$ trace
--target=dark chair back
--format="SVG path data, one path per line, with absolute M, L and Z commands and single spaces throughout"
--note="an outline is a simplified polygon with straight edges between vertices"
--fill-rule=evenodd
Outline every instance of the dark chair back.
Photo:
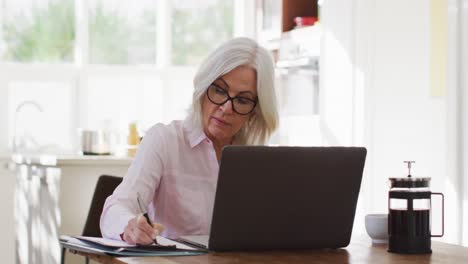
M 82 235 L 85 236 L 98 237 L 102 237 L 99 224 L 101 215 L 106 198 L 111 195 L 116 188 L 122 181 L 123 178 L 114 176 L 106 175 L 101 175 L 98 180 L 96 186 L 90 207 Z

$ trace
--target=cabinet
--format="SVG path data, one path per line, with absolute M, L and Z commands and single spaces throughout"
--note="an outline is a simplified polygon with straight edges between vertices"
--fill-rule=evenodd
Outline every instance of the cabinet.
M 259 42 L 271 50 L 277 50 L 279 47 L 279 41 L 283 32 L 287 32 L 293 30 L 296 25 L 294 21 L 295 17 L 318 17 L 318 7 L 317 0 L 256 0 L 256 7 L 257 35 Z
M 298 17 L 318 17 L 318 11 L 317 0 L 282 0 L 282 32 L 286 32 L 292 30 L 295 26 L 294 18 Z
M 300 17 L 318 17 L 318 5 L 317 0 L 257 0 L 258 42 L 271 51 L 276 63 L 276 72 L 275 85 L 278 91 L 278 99 L 280 107 L 280 126 L 273 138 L 272 144 L 303 146 L 316 146 L 322 144 L 319 107 L 320 102 L 319 75 L 319 64 L 321 48 L 321 27 L 317 25 L 312 26 L 296 27 L 295 18 Z
M 15 249 L 16 263 L 59 263 L 61 254 L 59 239 L 59 235 L 81 235 L 87 216 L 98 178 L 102 174 L 121 176 L 125 174 L 131 162 L 131 158 L 106 156 L 66 156 L 58 157 L 45 155 L 29 156 L 16 154 L 6 163 L 9 170 L 9 177 L 3 181 L 4 187 L 10 180 L 10 187 L 14 186 L 14 215 L 8 214 L 9 210 L 4 210 L 2 224 L 8 219 L 15 219 L 15 223 L 10 223 L 10 229 L 3 230 L 1 235 L 14 241 L 10 247 Z M 72 264 L 83 263 L 83 257 L 75 254 L 67 254 L 65 263 Z M 7 194 L 12 195 L 13 190 L 3 190 Z M 8 249 L 8 245 L 4 242 L 1 247 Z M 4 202 L 11 198 L 4 195 Z M 2 260 L 14 257 L 6 255 Z M 14 263 L 12 259 L 4 263 Z M 4 176 L 1 170 L 0 176 Z
M 60 213 L 58 204 L 60 173 L 60 169 L 56 166 L 56 161 L 54 157 L 48 156 L 26 156 L 14 154 L 8 166 L 15 176 L 16 179 L 14 199 L 15 239 L 15 243 L 16 263 L 45 263 L 58 264 L 60 260 L 60 254 L 59 235 L 58 231 L 60 223 Z

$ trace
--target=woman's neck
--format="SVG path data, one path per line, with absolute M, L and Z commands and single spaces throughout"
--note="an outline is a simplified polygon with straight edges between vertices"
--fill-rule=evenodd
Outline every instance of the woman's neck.
M 218 162 L 220 161 L 221 157 L 221 153 L 224 146 L 231 145 L 233 141 L 233 138 L 230 139 L 225 141 L 213 140 L 212 139 L 213 145 L 213 147 L 216 153 L 217 158 Z

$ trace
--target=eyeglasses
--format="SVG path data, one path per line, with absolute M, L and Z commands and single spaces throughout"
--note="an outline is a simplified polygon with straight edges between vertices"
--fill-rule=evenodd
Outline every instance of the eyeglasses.
M 209 100 L 213 103 L 217 105 L 224 105 L 227 101 L 231 101 L 233 111 L 241 115 L 246 115 L 251 113 L 254 109 L 257 103 L 257 99 L 252 99 L 240 96 L 230 97 L 227 91 L 220 87 L 215 84 L 211 84 L 207 90 L 207 95 Z

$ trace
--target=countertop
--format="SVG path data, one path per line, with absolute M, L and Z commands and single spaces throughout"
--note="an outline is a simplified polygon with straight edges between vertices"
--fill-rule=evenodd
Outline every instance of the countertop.
M 114 165 L 125 165 L 129 166 L 134 158 L 123 156 L 118 156 L 106 155 L 100 156 L 78 155 L 62 155 L 57 157 L 57 165 Z
M 12 156 L 7 154 L 0 156 L 0 160 L 6 162 L 14 160 L 17 163 L 35 164 L 39 165 L 54 166 L 81 166 L 79 165 L 88 166 L 110 165 L 125 166 L 129 166 L 133 158 L 122 156 L 105 155 L 99 156 L 66 154 L 62 155 L 47 155 L 43 154 L 29 155 L 17 155 Z

